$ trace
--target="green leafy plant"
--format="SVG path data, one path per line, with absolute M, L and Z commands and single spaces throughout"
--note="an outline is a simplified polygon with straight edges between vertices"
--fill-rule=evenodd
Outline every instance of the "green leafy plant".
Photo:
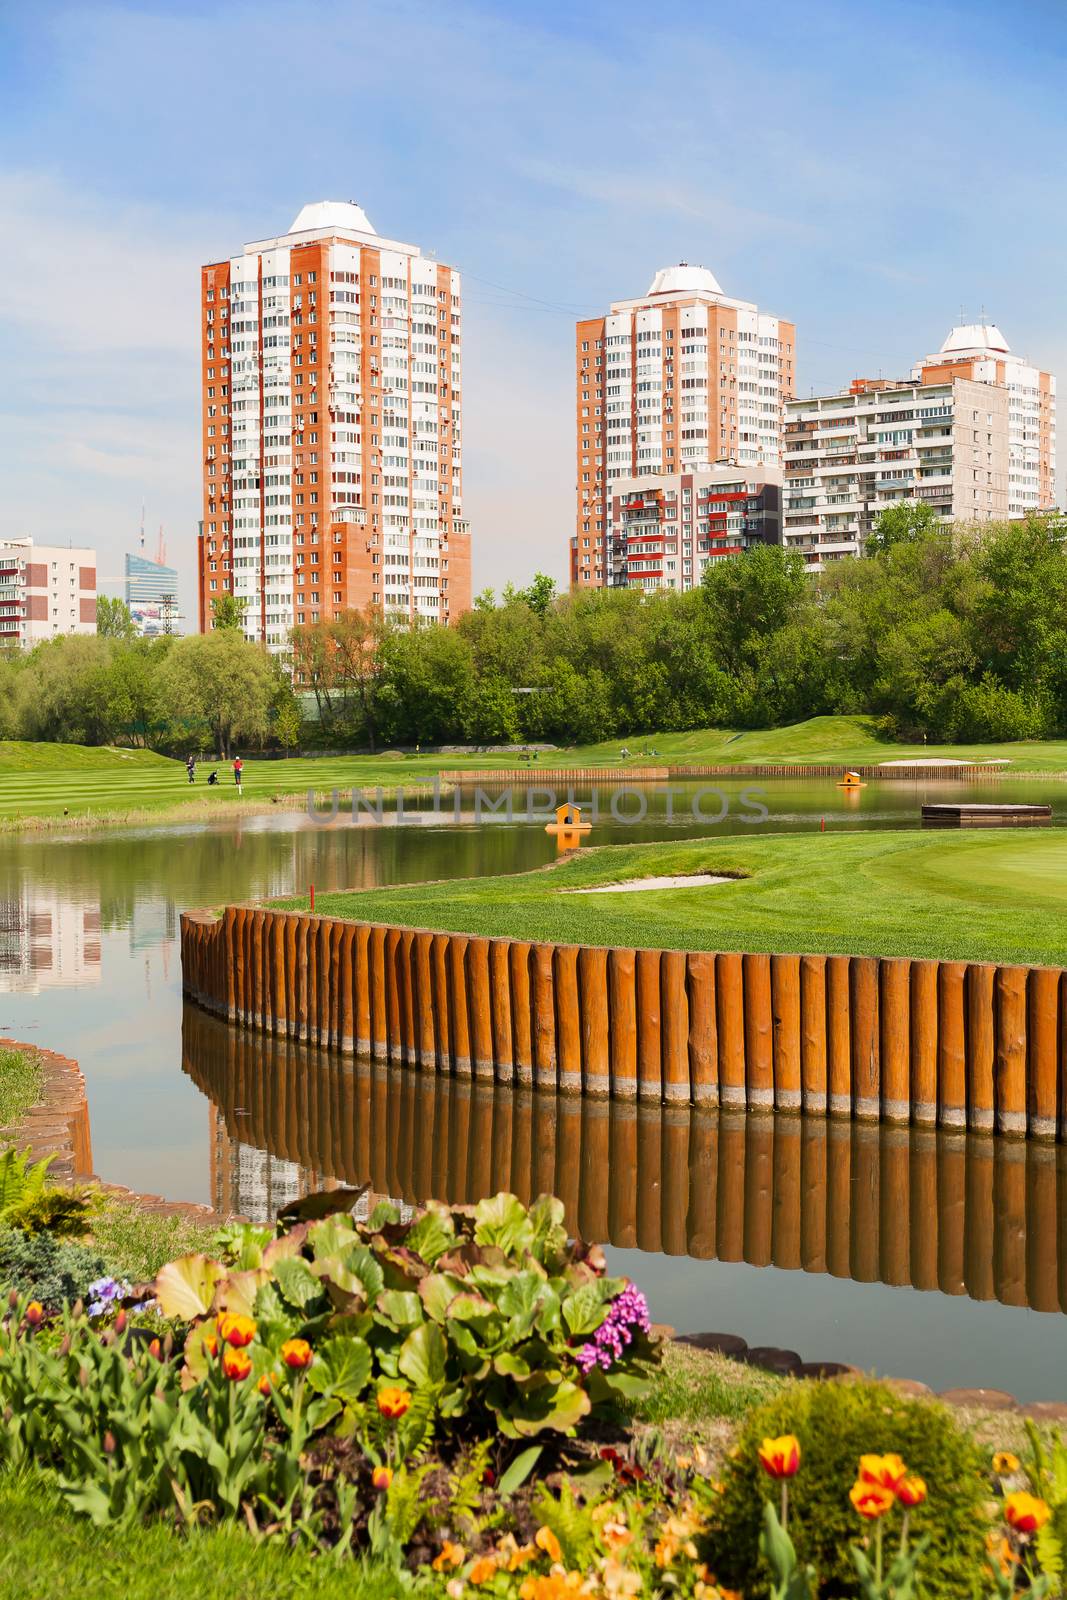
M 27 1234 L 48 1233 L 63 1237 L 82 1237 L 88 1232 L 92 1217 L 97 1209 L 96 1202 L 77 1192 L 47 1183 L 47 1175 L 53 1156 L 34 1162 L 28 1149 L 21 1152 L 10 1146 L 0 1156 L 0 1227 L 19 1229 Z
M 56 1311 L 67 1301 L 74 1301 L 85 1295 L 90 1284 L 105 1272 L 104 1260 L 94 1250 L 79 1243 L 58 1239 L 48 1232 L 27 1234 L 15 1229 L 0 1231 L 0 1286 L 30 1300 L 35 1300 L 51 1311 Z
M 821 1593 L 855 1592 L 858 1571 L 850 1547 L 860 1548 L 864 1529 L 848 1498 L 861 1454 L 897 1452 L 926 1482 L 928 1499 L 911 1516 L 917 1541 L 929 1534 L 929 1550 L 922 1568 L 923 1595 L 953 1597 L 970 1593 L 984 1564 L 987 1529 L 985 1463 L 979 1450 L 944 1406 L 905 1399 L 886 1386 L 874 1382 L 836 1383 L 798 1383 L 753 1412 L 741 1432 L 714 1510 L 708 1541 L 709 1561 L 719 1577 L 755 1599 L 771 1592 L 759 1549 L 768 1489 L 757 1451 L 764 1437 L 794 1434 L 800 1442 L 802 1468 L 791 1482 L 789 1534 L 800 1562 L 814 1566 Z
M 396 1435 L 410 1452 L 431 1432 L 435 1417 L 469 1419 L 472 1428 L 516 1439 L 549 1430 L 567 1434 L 593 1411 L 645 1392 L 659 1354 L 643 1323 L 623 1326 L 618 1360 L 590 1356 L 598 1332 L 623 1300 L 627 1281 L 605 1276 L 602 1252 L 567 1242 L 561 1203 L 544 1196 L 528 1208 L 504 1193 L 468 1208 L 432 1204 L 407 1223 L 386 1203 L 363 1226 L 344 1213 L 302 1223 L 266 1244 L 259 1233 L 226 1236 L 232 1265 L 197 1254 L 166 1265 L 157 1278 L 156 1293 L 162 1311 L 191 1321 L 190 1368 L 197 1375 L 199 1327 L 227 1309 L 256 1317 L 261 1348 L 274 1356 L 288 1338 L 306 1339 L 316 1351 L 309 1384 L 330 1383 L 330 1422 L 360 1437 L 373 1460 L 383 1449 L 382 1421 L 371 1391 L 383 1384 L 406 1384 L 412 1396 Z

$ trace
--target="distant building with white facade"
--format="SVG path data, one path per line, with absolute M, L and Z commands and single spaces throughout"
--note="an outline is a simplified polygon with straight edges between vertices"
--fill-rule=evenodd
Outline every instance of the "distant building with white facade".
M 1050 509 L 1056 505 L 1056 381 L 1054 376 L 1012 353 L 999 327 L 985 322 L 954 327 L 938 352 L 915 364 L 912 379 L 928 384 L 959 377 L 1004 387 L 1008 394 L 1008 517 L 1019 517 Z
M 96 633 L 96 551 L 90 548 L 37 545 L 28 538 L 0 542 L 0 644 L 16 644 L 26 649 L 59 635 Z
M 727 464 L 741 466 L 780 465 L 784 401 L 795 392 L 795 325 L 725 294 L 711 270 L 685 263 L 659 270 L 644 297 L 614 302 L 607 315 L 580 321 L 576 327 L 576 526 L 571 542 L 571 584 L 581 588 L 628 582 L 624 553 L 609 520 L 617 480 L 647 473 L 669 474 Z
M 848 392 L 787 402 L 785 428 L 785 498 L 783 520 L 783 544 L 799 551 L 814 571 L 842 556 L 860 554 L 882 510 L 908 500 L 926 500 L 943 518 L 977 522 L 1009 516 L 1009 392 L 1004 386 L 957 376 L 938 382 L 857 379 Z
M 782 469 L 771 466 L 734 467 L 725 465 L 668 474 L 652 473 L 613 480 L 610 517 L 614 545 L 627 586 L 647 590 L 665 588 L 683 592 L 699 584 L 706 565 L 740 554 L 757 543 L 781 543 Z

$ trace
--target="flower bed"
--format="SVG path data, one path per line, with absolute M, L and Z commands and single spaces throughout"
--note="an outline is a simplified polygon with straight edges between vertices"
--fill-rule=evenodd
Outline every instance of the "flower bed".
M 788 1383 L 750 1413 L 725 1461 L 698 1448 L 681 1452 L 658 1433 L 628 1420 L 657 1378 L 661 1356 L 642 1295 L 629 1280 L 608 1276 L 600 1249 L 567 1239 L 559 1203 L 545 1196 L 528 1209 L 506 1194 L 471 1207 L 431 1205 L 407 1221 L 385 1203 L 363 1225 L 344 1212 L 285 1218 L 276 1231 L 241 1224 L 220 1231 L 213 1254 L 194 1253 L 164 1265 L 151 1287 L 98 1278 L 91 1302 L 50 1307 L 12 1292 L 0 1335 L 0 1444 L 7 1465 L 46 1472 L 71 1511 L 107 1529 L 161 1520 L 176 1527 L 232 1523 L 273 1544 L 384 1565 L 404 1587 L 461 1599 L 477 1590 L 507 1600 L 561 1600 L 572 1595 L 813 1600 L 816 1595 L 1057 1595 L 1067 1511 L 1067 1448 L 1032 1431 L 1029 1463 L 1002 1452 L 991 1463 L 946 1407 L 904 1399 L 876 1383 Z M 308 1213 L 352 1201 L 316 1196 Z

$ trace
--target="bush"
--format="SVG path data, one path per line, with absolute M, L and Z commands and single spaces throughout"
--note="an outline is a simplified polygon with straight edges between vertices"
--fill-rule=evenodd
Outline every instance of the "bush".
M 801 1445 L 801 1469 L 790 1485 L 790 1532 L 800 1561 L 816 1568 L 820 1595 L 856 1594 L 856 1577 L 849 1546 L 862 1543 L 867 1529 L 850 1505 L 848 1494 L 862 1453 L 896 1453 L 926 1481 L 929 1499 L 910 1519 L 915 1538 L 931 1535 L 931 1546 L 921 1565 L 922 1593 L 929 1600 L 969 1595 L 983 1563 L 988 1520 L 983 1506 L 988 1496 L 984 1456 L 944 1406 L 903 1398 L 886 1386 L 872 1382 L 799 1384 L 752 1413 L 729 1466 L 710 1532 L 710 1564 L 721 1579 L 741 1589 L 752 1600 L 768 1595 L 768 1579 L 758 1549 L 764 1501 L 775 1496 L 756 1454 L 763 1439 L 794 1433 Z M 892 1537 L 900 1529 L 897 1512 L 891 1520 Z
M 0 1232 L 0 1285 L 6 1291 L 13 1289 L 28 1300 L 36 1300 L 49 1310 L 57 1310 L 63 1303 L 85 1297 L 89 1284 L 102 1275 L 105 1269 L 103 1260 L 95 1251 L 83 1245 L 58 1239 L 47 1231 L 29 1235 L 17 1228 Z

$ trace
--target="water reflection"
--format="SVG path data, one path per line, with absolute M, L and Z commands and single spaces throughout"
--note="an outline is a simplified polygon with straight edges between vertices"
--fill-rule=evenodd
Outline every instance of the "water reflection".
M 16 895 L 0 899 L 0 990 L 33 994 L 52 988 L 78 988 L 100 983 L 101 951 L 101 917 L 99 901 L 68 898 L 48 889 L 40 890 L 28 882 L 21 884 Z
M 274 1209 L 271 1173 L 285 1197 L 332 1182 L 360 1183 L 413 1204 L 434 1196 L 458 1204 L 507 1188 L 526 1201 L 547 1190 L 563 1198 L 573 1230 L 616 1247 L 899 1286 L 1050 1312 L 1067 1309 L 1067 1246 L 1060 1221 L 1067 1198 L 1067 1148 L 913 1129 L 885 1129 L 839 1121 L 581 1101 L 345 1060 L 225 1025 L 188 1006 L 183 1019 L 183 1067 L 213 1105 L 213 1203 L 265 1220 Z

